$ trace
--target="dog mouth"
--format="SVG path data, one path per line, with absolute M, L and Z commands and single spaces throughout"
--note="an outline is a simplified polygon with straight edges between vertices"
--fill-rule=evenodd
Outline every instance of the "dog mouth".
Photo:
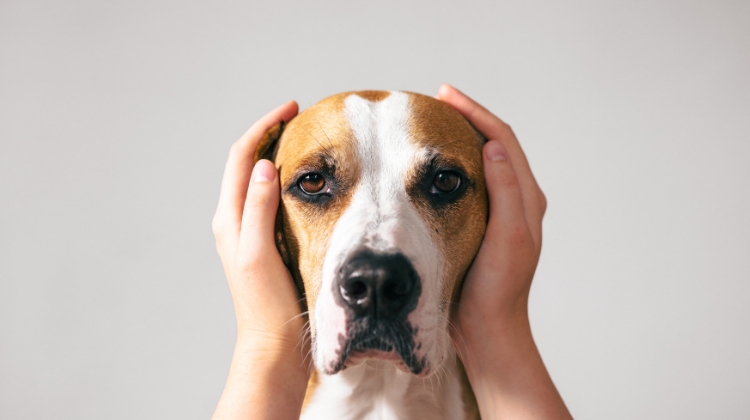
M 368 360 L 380 360 L 389 361 L 398 364 L 403 364 L 401 357 L 393 350 L 362 349 L 363 350 L 356 350 L 351 353 L 345 362 L 346 366 L 357 365 Z
M 340 349 L 336 362 L 332 364 L 331 374 L 335 374 L 349 366 L 357 365 L 367 360 L 381 360 L 394 363 L 397 367 L 416 375 L 423 373 L 425 365 L 425 358 L 418 358 L 414 353 L 422 345 L 415 347 L 414 337 L 417 329 L 412 328 L 405 322 L 381 322 L 370 323 L 374 325 L 349 325 L 349 338 L 339 334 Z

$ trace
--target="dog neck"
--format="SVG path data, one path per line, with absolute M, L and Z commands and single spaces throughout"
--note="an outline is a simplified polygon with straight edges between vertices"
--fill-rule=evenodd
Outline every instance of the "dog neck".
M 455 355 L 451 354 L 442 368 L 428 378 L 420 378 L 403 372 L 390 363 L 382 361 L 372 361 L 348 368 L 335 375 L 325 375 L 315 371 L 309 388 L 301 419 L 356 419 L 381 420 L 418 418 L 441 419 L 461 419 L 470 418 L 469 414 L 473 411 L 473 397 L 467 397 L 468 386 L 463 369 Z

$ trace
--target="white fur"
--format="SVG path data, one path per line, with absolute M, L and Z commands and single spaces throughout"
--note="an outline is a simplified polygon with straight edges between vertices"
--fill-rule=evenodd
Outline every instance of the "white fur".
M 320 383 L 316 389 L 311 400 L 301 415 L 301 420 L 333 419 L 340 420 L 352 420 L 356 419 L 379 420 L 414 419 L 446 420 L 463 419 L 464 409 L 461 397 L 461 386 L 458 380 L 458 371 L 454 363 L 446 364 L 444 369 L 429 378 L 420 378 L 397 369 L 389 362 L 369 362 L 358 366 L 351 367 L 335 375 L 319 375 Z
M 400 252 L 410 259 L 422 282 L 422 290 L 417 306 L 408 317 L 410 324 L 419 329 L 414 344 L 422 346 L 416 357 L 425 358 L 428 372 L 438 369 L 444 358 L 452 353 L 447 335 L 446 314 L 440 314 L 439 304 L 444 256 L 432 239 L 427 225 L 409 199 L 406 189 L 407 172 L 430 157 L 431 151 L 418 145 L 410 137 L 407 124 L 409 116 L 409 96 L 401 92 L 393 92 L 381 102 L 370 102 L 354 94 L 345 99 L 345 113 L 357 145 L 362 174 L 349 206 L 340 217 L 332 233 L 323 264 L 320 291 L 313 316 L 316 329 L 313 345 L 314 359 L 318 371 L 330 371 L 340 349 L 339 334 L 345 334 L 345 312 L 336 304 L 333 293 L 333 283 L 342 263 L 347 260 L 350 252 L 364 246 L 380 252 Z M 457 401 L 452 406 L 461 412 L 460 387 L 451 369 L 436 376 L 434 380 L 453 381 L 440 388 L 456 397 L 431 402 L 426 385 L 424 394 L 412 389 L 424 385 L 423 380 L 398 370 L 389 362 L 378 362 L 378 369 L 363 365 L 351 367 L 333 376 L 321 374 L 321 383 L 302 418 L 358 418 L 389 419 L 406 418 L 411 405 L 420 402 L 426 409 Z M 425 418 L 460 418 L 442 409 L 436 411 L 441 417 L 430 416 Z M 404 397 L 408 391 L 412 396 L 407 401 Z

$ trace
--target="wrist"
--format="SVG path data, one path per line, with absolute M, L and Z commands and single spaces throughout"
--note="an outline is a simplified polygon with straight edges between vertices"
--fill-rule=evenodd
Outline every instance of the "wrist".
M 304 394 L 310 375 L 310 368 L 304 358 L 305 353 L 299 345 L 291 344 L 286 341 L 281 342 L 265 339 L 260 341 L 256 336 L 249 339 L 238 338 L 235 350 L 234 361 L 246 366 L 246 371 L 251 374 L 254 381 L 278 392 L 286 393 L 300 398 L 304 398 Z
M 522 302 L 512 305 L 508 304 L 488 309 L 481 307 L 461 307 L 455 319 L 461 333 L 461 341 L 471 353 L 475 353 L 510 345 L 515 347 L 520 339 L 529 337 L 531 333 L 530 323 L 528 315 L 527 305 Z
M 497 319 L 473 329 L 465 338 L 465 350 L 462 356 L 466 373 L 479 406 L 480 413 L 483 419 L 506 418 L 549 418 L 547 414 L 543 414 L 546 403 L 536 407 L 523 399 L 519 400 L 517 395 L 536 395 L 541 400 L 558 406 L 562 412 L 567 412 L 550 378 L 532 335 L 528 316 L 524 313 L 518 313 L 514 316 Z
M 506 365 L 515 363 L 531 351 L 536 352 L 536 348 L 531 331 L 529 319 L 527 312 L 518 312 L 504 317 L 484 318 L 492 321 L 479 320 L 474 322 L 470 328 L 461 327 L 463 345 L 462 360 L 470 376 L 476 372 L 478 377 L 485 377 L 488 367 L 497 370 L 504 370 Z
M 244 354 L 262 363 L 262 366 L 274 366 L 279 364 L 297 367 L 302 365 L 307 348 L 301 338 L 294 337 L 284 334 L 259 333 L 258 331 L 246 330 L 238 331 L 237 341 L 235 348 L 235 354 L 239 353 Z
M 259 351 L 266 352 L 271 352 L 275 351 L 284 352 L 291 352 L 296 348 L 298 351 L 302 341 L 302 334 L 306 320 L 299 316 L 289 315 L 277 316 L 270 319 L 260 319 L 254 318 L 254 321 L 250 321 L 244 318 L 237 317 L 237 343 L 247 348 L 251 347 Z M 279 320 L 281 319 L 288 319 L 287 316 L 292 318 L 285 322 Z
M 265 335 L 239 333 L 226 385 L 213 419 L 246 418 L 298 418 L 306 391 L 310 371 L 304 361 L 303 352 L 299 346 L 288 348 L 288 340 L 270 339 Z M 279 406 L 278 401 L 284 401 L 283 405 Z

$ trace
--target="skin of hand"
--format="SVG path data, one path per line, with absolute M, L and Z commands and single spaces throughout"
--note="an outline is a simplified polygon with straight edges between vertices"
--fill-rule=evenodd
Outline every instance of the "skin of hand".
M 572 418 L 547 371 L 532 337 L 528 314 L 528 299 L 530 287 L 540 255 L 542 238 L 542 220 L 547 206 L 546 199 L 535 179 L 520 144 L 510 127 L 483 107 L 450 85 L 442 85 L 436 97 L 448 103 L 468 119 L 488 140 L 483 149 L 483 161 L 488 192 L 490 212 L 487 229 L 478 253 L 465 278 L 459 301 L 452 309 L 452 337 L 457 351 L 463 362 L 478 403 L 482 419 L 565 419 Z
M 299 417 L 309 376 L 310 368 L 305 360 L 308 349 L 301 337 L 305 322 L 301 314 L 298 293 L 276 247 L 274 240 L 275 217 L 279 203 L 280 188 L 277 170 L 270 161 L 260 160 L 254 165 L 254 152 L 264 133 L 279 122 L 291 120 L 299 112 L 296 102 L 290 101 L 267 114 L 251 127 L 231 148 L 224 174 L 218 206 L 212 224 L 218 250 L 229 285 L 234 304 L 238 329 L 236 345 L 227 382 L 212 419 L 295 419 Z

